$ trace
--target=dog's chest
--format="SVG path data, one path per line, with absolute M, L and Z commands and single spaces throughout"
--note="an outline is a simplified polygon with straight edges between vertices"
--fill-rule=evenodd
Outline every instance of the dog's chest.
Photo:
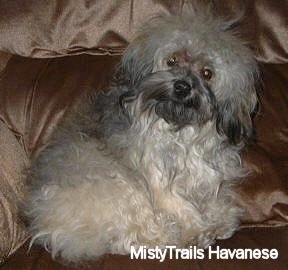
M 135 140 L 133 146 L 130 150 L 129 157 L 132 157 L 131 164 L 138 173 L 145 181 L 149 187 L 155 193 L 171 191 L 185 196 L 198 191 L 203 195 L 203 191 L 210 192 L 217 188 L 220 178 L 220 174 L 211 167 L 207 161 L 205 156 L 211 147 L 211 142 L 202 143 L 196 139 L 197 135 L 192 127 L 178 132 L 174 132 L 167 128 L 166 123 L 159 121 L 153 128 Z

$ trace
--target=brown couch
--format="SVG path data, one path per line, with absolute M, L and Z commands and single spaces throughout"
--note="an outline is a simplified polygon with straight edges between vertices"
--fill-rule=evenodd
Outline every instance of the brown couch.
M 109 80 L 123 50 L 144 21 L 158 13 L 181 13 L 194 7 L 191 1 L 179 0 L 172 1 L 164 0 L 51 0 L 47 1 L 31 0 L 0 1 L 0 169 L 0 269 L 75 269 L 53 261 L 45 250 L 35 246 L 28 252 L 28 235 L 18 213 L 18 205 L 24 194 L 26 184 L 22 177 L 23 171 L 33 156 L 45 146 L 57 122 L 61 120 L 67 109 L 80 94 L 92 88 L 102 89 Z M 254 174 L 241 182 L 238 188 L 239 201 L 247 210 L 242 222 L 242 229 L 229 239 L 215 243 L 223 248 L 259 248 L 278 249 L 279 255 L 278 259 L 260 260 L 219 260 L 215 259 L 165 260 L 162 264 L 156 260 L 132 260 L 127 256 L 108 255 L 95 262 L 77 266 L 76 269 L 159 269 L 271 269 L 284 270 L 288 269 L 288 86 L 288 2 L 284 0 L 217 0 L 214 7 L 215 13 L 219 16 L 236 16 L 244 12 L 244 16 L 237 28 L 239 34 L 253 47 L 262 72 L 262 80 L 259 92 L 259 111 L 255 119 L 257 134 L 256 143 L 251 144 L 243 153 L 243 159 L 255 170 Z M 199 0 L 203 5 L 210 0 Z

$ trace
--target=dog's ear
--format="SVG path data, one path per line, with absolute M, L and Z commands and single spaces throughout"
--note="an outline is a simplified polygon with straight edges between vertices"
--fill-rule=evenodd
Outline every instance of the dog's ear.
M 225 134 L 227 138 L 229 143 L 236 145 L 242 142 L 246 142 L 253 138 L 254 132 L 252 121 L 253 116 L 256 109 L 257 99 L 255 94 L 251 94 L 249 100 L 245 98 L 242 99 L 242 102 L 238 100 L 234 99 L 228 99 L 218 105 L 217 119 L 216 123 L 217 127 L 218 134 Z
M 120 64 L 117 75 L 118 79 L 122 80 L 125 84 L 129 85 L 129 88 L 135 88 L 139 82 L 147 75 L 152 72 L 153 68 L 153 64 L 154 56 L 155 49 L 150 46 L 148 41 L 144 34 L 137 37 L 130 45 L 129 45 L 125 51 Z

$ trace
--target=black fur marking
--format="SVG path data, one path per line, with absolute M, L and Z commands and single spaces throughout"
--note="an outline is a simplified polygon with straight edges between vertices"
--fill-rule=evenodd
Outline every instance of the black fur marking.
M 239 111 L 240 109 L 231 101 L 226 101 L 225 103 L 218 107 L 218 112 L 216 122 L 216 126 L 218 134 L 224 134 L 227 136 L 229 143 L 236 145 L 242 141 L 246 141 L 250 140 L 253 136 L 254 132 L 253 131 L 252 122 L 249 113 L 244 110 L 240 113 Z

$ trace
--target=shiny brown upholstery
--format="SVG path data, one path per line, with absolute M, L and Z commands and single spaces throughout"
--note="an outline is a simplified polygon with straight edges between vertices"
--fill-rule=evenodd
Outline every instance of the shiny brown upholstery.
M 145 0 L 119 0 L 63 1 L 12 0 L 0 2 L 0 157 L 0 257 L 3 269 L 71 269 L 52 260 L 47 252 L 36 246 L 27 254 L 27 234 L 18 212 L 18 204 L 23 196 L 25 189 L 22 173 L 32 157 L 45 146 L 54 128 L 77 97 L 84 92 L 94 88 L 101 90 L 110 80 L 121 53 L 143 22 L 159 13 L 170 13 L 193 12 L 193 6 L 189 1 Z M 96 262 L 89 263 L 90 269 L 239 269 L 288 269 L 288 143 L 288 31 L 287 27 L 288 2 L 284 0 L 275 1 L 265 0 L 218 0 L 214 8 L 216 14 L 229 17 L 245 13 L 237 29 L 238 33 L 253 47 L 263 75 L 259 90 L 259 111 L 255 119 L 257 134 L 256 144 L 251 144 L 243 153 L 243 158 L 256 172 L 238 185 L 239 202 L 247 209 L 242 224 L 243 229 L 230 239 L 215 244 L 228 248 L 277 248 L 280 257 L 276 260 L 166 260 L 163 264 L 156 261 L 130 260 L 128 256 L 107 256 Z M 199 1 L 205 5 L 208 0 Z

